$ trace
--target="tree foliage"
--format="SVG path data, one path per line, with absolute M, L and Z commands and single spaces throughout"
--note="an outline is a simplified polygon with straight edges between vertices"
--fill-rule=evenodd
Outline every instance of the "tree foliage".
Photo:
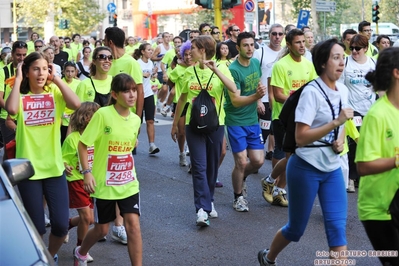
M 198 29 L 200 24 L 203 23 L 207 23 L 211 25 L 215 24 L 214 23 L 214 10 L 208 9 L 199 9 L 194 11 L 190 14 L 183 14 L 185 13 L 180 14 L 183 25 L 184 25 L 191 29 Z M 233 13 L 229 10 L 222 10 L 222 26 L 225 26 L 229 24 L 229 20 L 230 20 L 234 17 Z
M 50 19 L 51 21 L 51 13 L 54 13 L 54 21 L 55 33 L 58 35 L 62 35 L 66 36 L 75 33 L 79 33 L 83 35 L 88 34 L 97 29 L 99 23 L 105 18 L 106 14 L 101 11 L 97 1 L 93 0 L 56 1 L 54 0 L 19 0 L 18 4 L 17 16 L 19 20 L 22 20 L 26 27 L 31 27 L 40 33 L 42 33 L 44 27 L 44 23 Z M 58 29 L 59 21 L 62 19 L 69 19 L 69 28 L 64 30 Z

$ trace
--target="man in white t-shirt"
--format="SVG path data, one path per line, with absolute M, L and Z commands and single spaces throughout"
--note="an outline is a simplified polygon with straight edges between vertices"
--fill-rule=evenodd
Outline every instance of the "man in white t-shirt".
M 277 58 L 278 55 L 282 48 L 281 43 L 284 37 L 284 29 L 282 25 L 278 24 L 274 24 L 270 26 L 269 34 L 269 38 L 270 42 L 267 46 L 261 46 L 260 49 L 256 50 L 253 57 L 259 60 L 261 67 L 262 73 L 261 80 L 262 84 L 266 85 L 268 89 L 266 95 L 258 101 L 258 111 L 259 121 L 262 132 L 262 136 L 266 144 L 266 140 L 269 136 L 267 151 L 265 159 L 271 160 L 273 152 L 274 144 L 274 137 L 270 129 L 271 123 L 271 104 L 274 99 L 272 88 L 270 86 L 270 76 L 272 67 Z

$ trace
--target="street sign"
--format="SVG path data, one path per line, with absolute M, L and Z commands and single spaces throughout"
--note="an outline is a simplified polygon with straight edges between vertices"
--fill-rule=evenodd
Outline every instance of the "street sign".
M 316 0 L 316 12 L 336 12 L 336 2 L 332 1 Z
M 116 11 L 116 7 L 115 3 L 112 3 L 112 2 L 108 4 L 107 7 L 108 12 L 114 13 L 115 9 Z
M 303 27 L 308 25 L 309 15 L 310 17 L 310 11 L 306 10 L 300 10 L 298 18 L 297 28 L 301 29 Z
M 253 24 L 254 22 L 255 17 L 255 13 L 253 12 L 245 12 L 244 16 L 245 20 L 245 23 L 249 24 Z
M 244 5 L 245 11 L 248 12 L 253 12 L 255 7 L 255 4 L 253 0 L 247 0 Z

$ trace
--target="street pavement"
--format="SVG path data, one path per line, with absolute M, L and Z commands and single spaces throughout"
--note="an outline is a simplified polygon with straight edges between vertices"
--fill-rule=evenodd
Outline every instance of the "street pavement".
M 178 146 L 171 140 L 170 133 L 172 118 L 165 118 L 157 114 L 156 133 L 156 144 L 160 149 L 160 153 L 155 156 L 148 156 L 148 144 L 145 123 L 142 127 L 135 162 L 140 185 L 141 209 L 141 226 L 143 242 L 143 265 L 190 266 L 188 265 L 205 266 L 221 265 L 242 266 L 258 265 L 257 252 L 269 246 L 277 230 L 287 222 L 288 217 L 287 208 L 272 206 L 263 199 L 260 179 L 271 172 L 271 162 L 267 160 L 257 174 L 250 175 L 247 180 L 248 190 L 249 212 L 245 213 L 236 212 L 232 207 L 233 193 L 230 176 L 233 165 L 233 156 L 229 150 L 219 171 L 219 178 L 224 184 L 224 188 L 216 188 L 215 197 L 215 206 L 220 218 L 212 219 L 209 227 L 200 228 L 195 225 L 196 215 L 195 211 L 191 176 L 187 172 L 187 167 L 179 167 Z M 315 259 L 328 259 L 322 252 L 328 252 L 328 246 L 324 231 L 323 218 L 318 200 L 316 199 L 308 225 L 304 235 L 298 243 L 291 243 L 278 257 L 278 265 L 314 265 Z M 89 251 L 95 261 L 89 265 L 130 265 L 127 247 L 112 240 L 108 233 L 108 240 L 96 245 Z M 357 193 L 348 194 L 348 213 L 347 230 L 348 250 L 370 251 L 372 247 L 358 218 L 356 206 Z M 76 228 L 70 230 L 70 242 L 63 245 L 59 252 L 59 265 L 73 265 L 72 251 L 76 244 Z M 378 259 L 366 256 L 350 258 L 353 265 L 380 265 Z M 76 214 L 76 210 L 71 210 L 71 216 Z

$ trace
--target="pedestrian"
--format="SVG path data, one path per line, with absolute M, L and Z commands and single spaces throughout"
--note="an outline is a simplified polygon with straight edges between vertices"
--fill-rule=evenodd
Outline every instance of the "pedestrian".
M 260 79 L 262 74 L 260 64 L 257 58 L 252 58 L 255 49 L 254 42 L 255 44 L 254 36 L 248 32 L 241 32 L 237 38 L 237 46 L 238 54 L 237 58 L 229 67 L 232 76 L 237 87 L 239 98 L 234 95 L 227 94 L 224 106 L 225 112 L 225 124 L 227 128 L 227 133 L 235 164 L 232 171 L 232 182 L 234 195 L 233 208 L 239 212 L 249 212 L 248 202 L 246 199 L 247 194 L 245 181 L 247 177 L 257 171 L 263 165 L 264 159 L 264 145 L 262 135 L 257 116 L 257 101 L 265 95 L 267 87 L 261 84 Z
M 92 62 L 91 57 L 92 59 L 92 51 L 91 47 L 87 46 L 85 46 L 82 50 L 82 56 L 80 60 L 80 61 L 77 62 L 78 73 L 77 75 L 80 80 L 84 80 L 90 77 L 90 67 Z
M 84 178 L 81 172 L 82 168 L 79 162 L 78 151 L 78 147 L 79 139 L 94 113 L 101 107 L 97 103 L 91 102 L 85 102 L 72 114 L 70 122 L 71 132 L 67 137 L 62 145 L 62 153 L 68 185 L 69 199 L 69 209 L 77 209 L 78 215 L 69 219 L 69 230 L 77 225 L 77 242 L 76 246 L 80 246 L 90 226 L 94 222 L 93 203 L 89 193 L 84 190 Z M 92 146 L 88 148 L 88 162 L 90 170 L 92 165 L 94 156 L 94 149 Z M 94 260 L 88 253 L 88 263 Z
M 16 158 L 26 158 L 30 160 L 35 170 L 35 175 L 28 180 L 20 182 L 18 187 L 23 203 L 39 234 L 43 236 L 46 232 L 44 218 L 43 195 L 48 203 L 51 225 L 51 231 L 48 244 L 49 252 L 56 262 L 58 258 L 57 253 L 68 231 L 68 216 L 69 218 L 67 184 L 64 171 L 60 141 L 60 134 L 61 118 L 66 106 L 73 110 L 81 106 L 78 98 L 68 86 L 58 76 L 54 75 L 55 69 L 47 60 L 43 53 L 33 52 L 26 57 L 23 62 L 18 64 L 14 86 L 6 102 L 6 109 L 11 117 L 17 121 L 16 138 Z
M 372 84 L 375 91 L 386 91 L 385 95 L 380 98 L 370 109 L 364 118 L 357 147 L 356 160 L 358 172 L 361 177 L 360 179 L 358 195 L 358 210 L 359 218 L 363 225 L 374 250 L 399 251 L 399 237 L 398 224 L 395 226 L 389 210 L 390 205 L 399 188 L 398 178 L 399 174 L 399 129 L 398 125 L 399 109 L 399 63 L 397 59 L 399 56 L 399 48 L 386 48 L 379 55 L 375 70 L 370 71 L 365 78 Z M 399 257 L 380 257 L 379 258 L 383 265 L 399 265 Z
M 269 249 L 259 251 L 258 260 L 261 266 L 274 265 L 278 255 L 291 241 L 298 242 L 305 230 L 310 216 L 316 195 L 318 195 L 323 214 L 329 248 L 341 256 L 335 259 L 345 258 L 339 252 L 346 250 L 346 237 L 347 199 L 340 163 L 339 153 L 342 152 L 345 134 L 343 124 L 349 119 L 353 117 L 353 109 L 346 108 L 347 104 L 340 91 L 345 89 L 341 83 L 337 82 L 344 68 L 344 46 L 335 39 L 332 39 L 319 43 L 314 47 L 312 56 L 315 68 L 319 78 L 311 82 L 304 88 L 295 111 L 295 121 L 296 125 L 295 138 L 298 147 L 288 160 L 287 169 L 288 198 L 290 203 L 288 207 L 288 223 L 279 230 L 275 236 Z M 320 147 L 320 143 L 329 143 L 324 146 Z M 313 145 L 318 145 L 318 147 L 309 148 Z
M 215 54 L 216 43 L 212 37 L 201 35 L 191 41 L 191 51 L 192 61 L 199 64 L 188 67 L 185 72 L 182 90 L 180 97 L 178 101 L 171 131 L 172 140 L 176 141 L 178 132 L 177 126 L 185 105 L 189 103 L 186 116 L 186 138 L 189 149 L 192 168 L 191 172 L 193 181 L 195 207 L 197 215 L 196 224 L 199 226 L 209 226 L 209 218 L 217 217 L 217 213 L 214 207 L 213 199 L 221 152 L 224 133 L 224 111 L 221 107 L 223 99 L 224 86 L 235 94 L 237 90 L 229 71 L 223 73 L 217 67 L 215 62 L 211 60 Z M 191 116 L 192 103 L 195 97 L 199 95 L 201 89 L 206 89 L 215 102 L 219 122 L 219 126 L 217 130 L 206 135 L 200 134 L 193 131 L 189 125 Z
M 122 73 L 113 78 L 111 86 L 111 98 L 109 106 L 99 109 L 94 115 L 81 136 L 78 147 L 80 162 L 84 179 L 84 188 L 94 199 L 95 210 L 97 214 L 94 227 L 90 229 L 83 240 L 82 245 L 76 248 L 74 253 L 75 265 L 80 266 L 87 265 L 88 253 L 91 247 L 108 233 L 109 225 L 116 217 L 116 204 L 118 205 L 126 227 L 128 251 L 132 265 L 142 265 L 142 241 L 139 218 L 140 214 L 139 186 L 132 151 L 137 142 L 138 133 L 141 123 L 139 117 L 129 110 L 135 105 L 137 97 L 136 84 L 130 75 Z M 92 168 L 90 168 L 88 160 L 88 146 L 94 144 L 95 156 Z

